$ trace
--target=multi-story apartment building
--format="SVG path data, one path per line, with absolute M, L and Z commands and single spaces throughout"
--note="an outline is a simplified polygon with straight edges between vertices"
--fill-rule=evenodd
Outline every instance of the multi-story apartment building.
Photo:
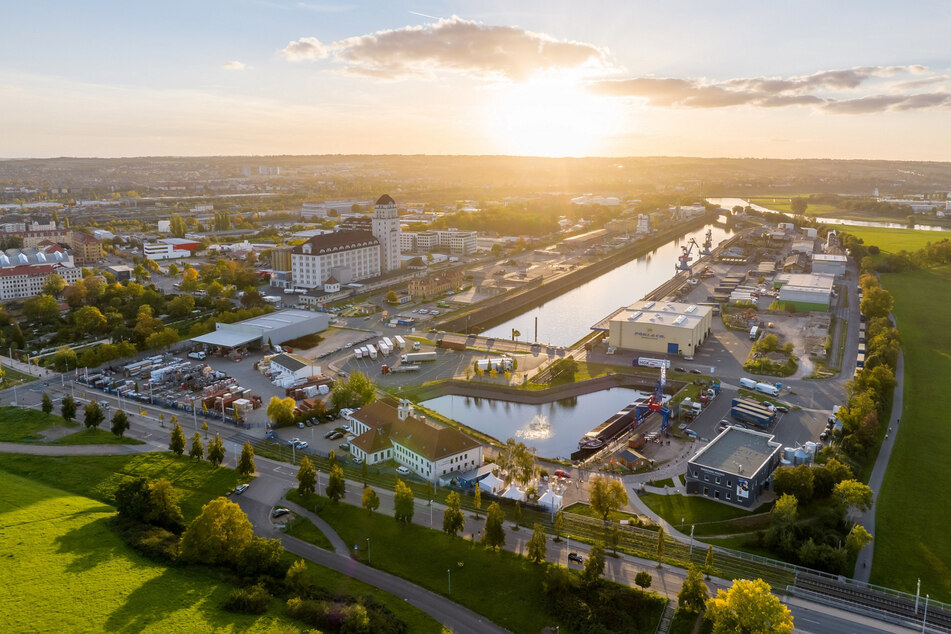
M 402 232 L 400 244 L 403 252 L 427 252 L 437 248 L 447 249 L 450 253 L 465 255 L 473 253 L 477 250 L 477 233 L 473 231 L 461 231 L 457 229 L 452 228 L 445 230 L 430 230 L 419 232 Z
M 448 271 L 421 279 L 414 279 L 409 281 L 408 286 L 408 292 L 415 298 L 429 297 L 455 288 L 462 284 L 463 280 L 463 276 L 462 272 L 456 271 Z
M 7 300 L 28 298 L 40 294 L 47 277 L 55 273 L 61 276 L 67 284 L 72 284 L 81 278 L 81 270 L 74 265 L 73 257 L 58 245 L 49 245 L 41 249 L 9 249 L 0 253 L 0 300 Z
M 367 232 L 344 231 L 316 236 L 291 250 L 291 274 L 295 286 L 306 288 L 314 288 L 322 286 L 332 276 L 345 282 L 355 281 L 381 275 L 380 241 L 372 234 Z
M 77 265 L 83 266 L 100 262 L 103 258 L 103 252 L 101 242 L 91 235 L 77 231 L 72 232 L 71 245 L 74 259 Z

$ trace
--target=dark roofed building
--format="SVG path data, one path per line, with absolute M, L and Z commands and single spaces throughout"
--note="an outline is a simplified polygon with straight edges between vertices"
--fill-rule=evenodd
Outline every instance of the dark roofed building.
M 351 454 L 373 465 L 391 458 L 431 482 L 452 473 L 470 471 L 482 464 L 482 445 L 470 437 L 455 429 L 443 426 L 414 414 L 413 407 L 409 401 L 403 400 L 396 404 L 387 400 L 379 400 L 347 416 L 357 437 L 351 444 Z
M 376 201 L 375 206 L 392 205 L 396 204 L 394 200 L 388 194 L 384 194 Z

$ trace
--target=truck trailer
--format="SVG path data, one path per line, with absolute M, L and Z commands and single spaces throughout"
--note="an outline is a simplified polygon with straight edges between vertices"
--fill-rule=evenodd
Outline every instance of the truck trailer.
M 401 363 L 414 363 L 421 362 L 436 361 L 436 351 L 424 352 L 408 353 L 400 356 Z
M 406 342 L 401 336 L 397 335 L 393 338 L 396 348 L 401 350 L 406 348 Z
M 770 383 L 764 382 L 759 382 L 755 384 L 755 389 L 760 392 L 767 394 L 771 396 L 775 396 L 779 394 L 779 390 L 776 385 Z
M 761 427 L 766 427 L 774 421 L 775 417 L 760 410 L 752 409 L 742 405 L 731 407 L 731 416 L 735 419 L 739 421 L 752 424 Z

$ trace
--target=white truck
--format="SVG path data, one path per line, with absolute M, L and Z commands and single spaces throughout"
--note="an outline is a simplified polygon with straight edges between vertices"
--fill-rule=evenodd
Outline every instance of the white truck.
M 379 356 L 378 355 L 376 348 L 372 345 L 368 345 L 366 348 L 371 359 L 375 359 Z
M 763 382 L 759 382 L 755 384 L 755 389 L 760 392 L 773 396 L 778 396 L 779 390 L 774 384 Z
M 401 363 L 414 363 L 432 361 L 436 361 L 436 351 L 430 352 L 420 352 L 404 354 L 400 356 Z
M 401 336 L 397 335 L 394 338 L 395 345 L 397 349 L 401 349 L 401 350 L 406 348 L 406 342 Z
M 365 355 L 366 357 L 366 352 L 364 348 L 360 347 L 354 349 L 354 357 L 358 359 L 364 358 Z
M 383 337 L 382 341 L 386 344 L 386 345 L 391 351 L 394 347 L 393 340 L 389 337 Z
M 757 382 L 752 379 L 743 377 L 745 378 L 740 378 L 739 382 L 741 386 L 750 389 L 756 389 Z
M 388 356 L 392 350 L 392 347 L 388 346 L 386 342 L 381 340 L 377 343 L 377 347 L 379 352 L 382 356 Z
M 485 372 L 490 370 L 503 371 L 511 370 L 513 366 L 512 359 L 503 357 L 501 358 L 494 358 L 478 360 L 476 361 L 476 365 L 481 371 Z

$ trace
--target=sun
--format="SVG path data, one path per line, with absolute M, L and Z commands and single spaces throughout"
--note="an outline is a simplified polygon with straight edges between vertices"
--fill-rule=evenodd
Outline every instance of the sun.
M 587 92 L 577 79 L 566 75 L 555 76 L 547 75 L 523 83 L 506 85 L 497 89 L 488 103 L 486 125 L 499 148 L 506 154 L 540 156 L 588 156 L 597 154 L 607 137 L 616 132 L 624 114 L 618 101 Z

